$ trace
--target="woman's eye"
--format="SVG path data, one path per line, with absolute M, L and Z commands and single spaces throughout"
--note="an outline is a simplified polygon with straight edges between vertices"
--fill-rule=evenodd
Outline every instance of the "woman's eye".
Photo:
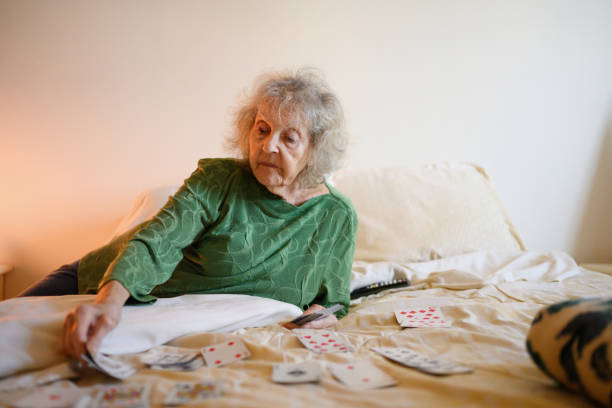
M 266 134 L 268 130 L 266 129 L 268 128 L 260 127 L 258 129 L 258 133 L 261 135 Z
M 298 138 L 295 134 L 291 133 L 287 134 L 286 134 L 285 138 L 288 144 L 294 144 L 298 142 Z

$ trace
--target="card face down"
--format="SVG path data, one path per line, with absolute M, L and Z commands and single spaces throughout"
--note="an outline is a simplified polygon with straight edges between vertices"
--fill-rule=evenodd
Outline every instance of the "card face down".
M 396 309 L 395 312 L 396 318 L 399 324 L 403 327 L 451 327 L 451 322 L 443 316 L 439 306 L 422 306 L 418 307 Z
M 304 346 L 310 350 L 319 353 L 334 353 L 351 352 L 354 350 L 351 346 L 345 339 L 335 332 L 326 330 L 318 330 L 296 329 L 293 331 Z
M 234 340 L 230 340 L 210 346 L 202 347 L 201 352 L 206 362 L 209 367 L 217 367 L 229 364 L 235 361 L 245 359 L 249 357 L 250 353 L 244 343 L 239 338 Z
M 205 382 L 191 383 L 176 383 L 164 401 L 164 405 L 178 405 L 201 401 L 211 398 L 221 397 L 222 393 L 222 383 L 219 381 L 203 381 Z
M 319 382 L 321 373 L 320 364 L 316 361 L 305 361 L 307 362 L 295 363 L 280 363 L 274 365 L 272 376 L 272 381 L 279 383 L 294 383 Z
M 361 389 L 369 389 L 387 387 L 392 386 L 397 384 L 396 380 L 370 362 L 365 361 L 358 361 L 345 364 L 330 364 L 328 368 L 332 375 L 349 387 Z
M 376 348 L 372 348 L 372 350 L 393 361 L 408 367 L 417 369 L 425 373 L 435 375 L 448 375 L 469 373 L 474 371 L 469 367 L 443 360 L 431 358 L 406 348 L 400 347 L 380 347 Z

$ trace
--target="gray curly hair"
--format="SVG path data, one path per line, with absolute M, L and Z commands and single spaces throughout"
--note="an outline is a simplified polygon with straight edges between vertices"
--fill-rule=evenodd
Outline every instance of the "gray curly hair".
M 262 75 L 256 80 L 252 93 L 243 100 L 236 110 L 234 117 L 234 133 L 227 138 L 228 146 L 237 153 L 241 159 L 248 163 L 249 151 L 248 137 L 260 107 L 265 105 L 267 111 L 277 116 L 278 120 L 298 119 L 302 121 L 309 133 L 311 150 L 308 164 L 300 173 L 296 179 L 300 186 L 306 188 L 315 186 L 323 182 L 327 176 L 339 167 L 346 151 L 348 140 L 342 107 L 339 100 L 329 87 L 318 70 L 311 68 L 301 68 L 294 72 L 275 72 Z

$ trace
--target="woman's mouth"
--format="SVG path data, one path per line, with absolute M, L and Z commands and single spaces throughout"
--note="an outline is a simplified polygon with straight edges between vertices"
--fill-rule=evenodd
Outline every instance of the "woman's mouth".
M 273 163 L 267 162 L 259 162 L 259 165 L 262 166 L 272 168 L 277 168 L 278 166 Z

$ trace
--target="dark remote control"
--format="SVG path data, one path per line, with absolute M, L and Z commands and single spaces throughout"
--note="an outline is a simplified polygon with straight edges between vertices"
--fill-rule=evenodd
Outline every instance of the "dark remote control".
M 400 279 L 375 283 L 370 285 L 353 290 L 350 295 L 351 299 L 355 299 L 360 297 L 377 293 L 383 290 L 394 288 L 402 287 L 406 287 L 410 285 L 409 279 L 403 278 L 405 279 Z

